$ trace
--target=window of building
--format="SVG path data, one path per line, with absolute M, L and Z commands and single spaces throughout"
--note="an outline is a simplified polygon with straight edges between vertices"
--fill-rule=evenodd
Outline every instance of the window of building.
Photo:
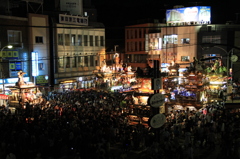
M 63 68 L 64 66 L 64 61 L 62 56 L 58 58 L 58 66 L 59 68 Z
M 84 35 L 84 46 L 88 46 L 88 35 Z
M 131 31 L 130 35 L 132 40 L 134 37 L 134 30 L 131 30 Z
M 70 59 L 72 59 L 68 56 L 66 57 L 65 58 L 65 66 L 66 68 L 70 68 Z
M 74 46 L 76 42 L 76 35 L 71 35 L 71 45 Z
M 82 35 L 78 35 L 78 41 L 77 42 L 78 46 L 82 46 Z
M 100 46 L 104 46 L 104 36 L 100 36 Z
M 44 63 L 38 63 L 38 69 L 40 70 L 44 70 Z
M 131 54 L 133 55 L 128 55 L 128 57 L 127 57 L 129 62 L 132 63 L 143 63 L 147 62 L 147 59 L 148 55 L 142 54 Z
M 99 46 L 99 43 L 98 36 L 95 36 L 95 46 Z
M 177 44 L 178 42 L 177 43 L 178 39 L 178 35 L 164 35 L 163 42 L 163 44 Z
M 72 65 L 73 68 L 76 68 L 77 66 L 77 56 L 73 56 Z
M 135 36 L 133 37 L 138 38 L 138 30 L 135 30 Z
M 84 56 L 84 66 L 87 67 L 88 65 L 88 56 Z
M 70 35 L 69 34 L 65 34 L 65 38 L 64 41 L 65 39 L 65 44 L 66 46 L 70 46 Z
M 35 36 L 35 43 L 43 43 L 43 37 L 41 36 Z
M 190 61 L 190 57 L 188 56 L 181 56 L 181 61 Z
M 89 37 L 90 42 L 90 46 L 93 46 L 93 36 L 91 34 Z
M 185 38 L 181 39 L 181 44 L 190 44 L 190 39 L 188 38 Z
M 9 44 L 18 44 L 22 42 L 22 32 L 21 31 L 13 30 L 8 30 L 7 34 L 8 32 L 8 40 Z
M 211 43 L 220 44 L 221 42 L 221 36 L 219 35 L 210 35 L 208 36 L 203 36 L 202 39 L 202 43 Z
M 63 34 L 58 34 L 58 45 L 63 45 Z
M 94 56 L 90 56 L 90 66 L 94 66 Z
M 139 38 L 142 38 L 142 30 L 140 28 L 139 33 Z
M 138 48 L 138 42 L 135 42 L 135 51 L 139 51 Z
M 84 67 L 84 63 L 83 60 L 84 62 L 84 57 L 82 56 L 78 56 L 78 67 Z

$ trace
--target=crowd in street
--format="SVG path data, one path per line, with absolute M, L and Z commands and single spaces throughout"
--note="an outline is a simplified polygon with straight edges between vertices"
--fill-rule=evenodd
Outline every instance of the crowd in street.
M 239 120 L 239 112 L 231 113 L 226 109 L 211 105 L 207 106 L 203 111 L 173 111 L 166 114 L 166 123 L 160 129 L 152 129 L 141 124 L 131 125 L 129 123 L 128 112 L 124 112 L 122 108 L 127 107 L 127 103 L 123 102 L 125 97 L 123 94 L 117 92 L 113 93 L 99 90 L 85 90 L 81 91 L 51 92 L 44 96 L 42 102 L 37 104 L 32 105 L 26 104 L 25 109 L 17 109 L 15 114 L 6 108 L 1 108 L 0 119 L 0 159 L 63 159 L 67 158 L 74 159 L 123 159 L 128 157 L 129 151 L 142 151 L 138 154 L 138 158 L 180 158 L 184 158 L 188 159 L 199 158 L 200 151 L 205 150 L 208 154 L 215 150 L 216 145 L 221 145 L 222 152 L 218 154 L 218 158 L 225 157 L 240 158 L 240 151 Z M 116 144 L 121 146 L 116 148 Z

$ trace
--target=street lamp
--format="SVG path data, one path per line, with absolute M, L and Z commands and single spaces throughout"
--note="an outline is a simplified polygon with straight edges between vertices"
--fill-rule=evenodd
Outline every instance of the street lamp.
M 1 73 L 2 81 L 2 85 L 3 89 L 2 90 L 3 94 L 5 94 L 5 90 L 4 81 L 3 69 L 2 62 L 3 57 L 0 58 L 1 66 Z M 2 48 L 0 54 L 1 52 L 1 57 L 2 55 L 2 53 L 5 48 L 11 49 L 13 46 L 11 45 L 7 45 Z

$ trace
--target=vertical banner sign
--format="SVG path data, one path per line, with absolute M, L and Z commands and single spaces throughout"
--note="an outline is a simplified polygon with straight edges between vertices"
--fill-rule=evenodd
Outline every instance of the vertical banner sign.
M 38 53 L 36 52 L 32 52 L 32 76 L 36 77 L 37 75 L 38 77 Z

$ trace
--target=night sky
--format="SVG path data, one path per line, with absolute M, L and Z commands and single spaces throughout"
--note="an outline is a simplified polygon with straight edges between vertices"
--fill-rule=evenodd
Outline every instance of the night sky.
M 113 30 L 118 31 L 118 29 L 122 29 L 124 26 L 131 25 L 133 21 L 137 20 L 146 19 L 159 19 L 159 22 L 162 22 L 165 17 L 165 13 L 166 9 L 172 9 L 174 5 L 183 5 L 184 7 L 188 7 L 197 5 L 204 6 L 211 6 L 211 10 L 212 14 L 211 16 L 212 24 L 223 24 L 227 21 L 235 21 L 237 16 L 236 17 L 236 13 L 240 13 L 239 5 L 238 5 L 237 1 L 233 0 L 221 1 L 223 0 L 208 0 L 200 1 L 196 2 L 196 1 L 183 0 L 179 1 L 175 0 L 170 0 L 166 1 L 162 0 L 120 0 L 122 1 L 116 0 L 92 0 L 92 5 L 94 5 L 97 10 L 98 14 L 98 21 L 103 23 L 107 30 Z
M 124 52 L 125 40 L 124 42 L 125 36 L 125 26 L 133 25 L 137 20 L 150 19 L 158 19 L 160 23 L 164 21 L 166 12 L 166 9 L 173 9 L 173 6 L 177 5 L 181 5 L 185 7 L 189 7 L 198 5 L 199 6 L 211 6 L 211 24 L 224 24 L 228 21 L 235 21 L 237 16 L 236 17 L 236 13 L 240 13 L 240 8 L 236 0 L 225 0 L 227 1 L 219 0 L 204 0 L 200 1 L 184 0 L 167 0 L 169 1 L 163 0 L 91 0 L 92 4 L 97 10 L 97 20 L 105 25 L 106 45 L 106 51 L 112 51 L 115 45 L 119 45 L 118 49 Z M 240 20 L 240 14 L 239 17 Z

